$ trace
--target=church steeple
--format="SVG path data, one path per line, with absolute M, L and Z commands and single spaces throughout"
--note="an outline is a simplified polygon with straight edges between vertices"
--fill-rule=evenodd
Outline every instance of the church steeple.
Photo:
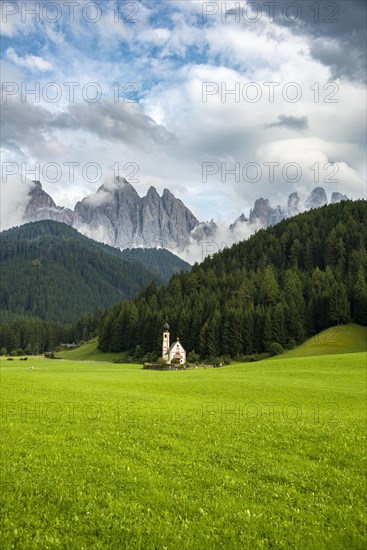
M 170 334 L 169 330 L 170 328 L 167 319 L 166 320 L 166 324 L 165 322 L 164 328 L 162 346 L 162 358 L 168 361 L 169 357 L 170 341 Z

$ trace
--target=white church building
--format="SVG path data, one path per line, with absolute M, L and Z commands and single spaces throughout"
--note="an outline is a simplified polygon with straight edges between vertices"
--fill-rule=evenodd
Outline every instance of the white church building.
M 162 345 L 162 359 L 166 360 L 167 364 L 171 364 L 172 360 L 179 360 L 179 364 L 184 365 L 186 364 L 186 352 L 179 340 L 179 339 L 170 346 L 170 327 L 167 321 L 164 326 L 163 338 Z

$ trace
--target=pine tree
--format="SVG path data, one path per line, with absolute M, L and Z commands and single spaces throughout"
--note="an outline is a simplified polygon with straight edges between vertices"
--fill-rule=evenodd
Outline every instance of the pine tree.
M 295 339 L 297 343 L 303 342 L 305 335 L 305 305 L 302 290 L 302 284 L 297 272 L 291 270 L 287 270 L 285 275 L 284 288 L 285 304 L 286 302 L 285 311 L 285 320 L 287 329 L 288 337 Z
M 245 354 L 249 354 L 253 353 L 254 349 L 254 343 L 255 321 L 255 311 L 252 302 L 249 306 L 244 309 L 242 321 L 243 341 L 243 351 Z
M 263 345 L 265 351 L 269 351 L 270 346 L 273 340 L 272 319 L 271 320 L 270 308 L 267 308 L 265 313 L 263 329 L 263 333 L 262 337 Z
M 279 287 L 275 275 L 274 268 L 271 266 L 267 266 L 262 277 L 260 273 L 261 286 L 260 287 L 260 300 L 265 304 L 274 304 L 279 296 Z
M 273 337 L 273 341 L 281 344 L 284 348 L 285 342 L 285 319 L 284 308 L 283 304 L 279 302 L 275 307 L 272 311 L 272 323 Z
M 243 350 L 242 329 L 242 319 L 241 310 L 237 308 L 238 309 L 232 309 L 231 314 L 229 325 L 230 353 L 234 357 L 242 354 Z M 220 350 L 224 354 L 224 350 Z
M 358 323 L 363 325 L 367 325 L 367 286 L 363 267 L 361 266 L 358 271 L 353 289 L 353 311 L 354 320 Z
M 350 306 L 347 294 L 346 289 L 343 283 L 335 282 L 331 289 L 330 304 L 329 315 L 331 323 L 336 324 L 344 323 L 350 321 Z

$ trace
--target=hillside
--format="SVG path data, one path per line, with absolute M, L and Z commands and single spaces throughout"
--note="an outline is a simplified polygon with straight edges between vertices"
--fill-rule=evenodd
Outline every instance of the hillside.
M 159 284 L 181 268 L 189 269 L 188 265 L 172 254 L 159 250 L 146 252 L 141 251 L 138 257 L 132 258 L 116 249 L 96 242 L 80 234 L 76 230 L 65 224 L 52 221 L 38 221 L 5 231 L 0 234 L 0 253 L 1 257 L 0 278 L 0 309 L 16 314 L 34 316 L 41 319 L 71 322 L 98 308 L 105 308 L 117 302 L 134 296 L 143 287 L 154 281 Z
M 179 337 L 188 352 L 193 350 L 203 358 L 226 355 L 236 358 L 248 354 L 269 351 L 271 343 L 279 343 L 285 350 L 300 344 L 313 335 L 329 327 L 350 322 L 367 326 L 367 201 L 345 201 L 306 212 L 255 234 L 249 239 L 221 252 L 197 265 L 188 273 L 181 273 L 171 279 L 168 285 L 159 289 L 148 288 L 133 300 L 113 307 L 106 313 L 99 335 L 99 346 L 102 351 L 133 351 L 138 344 L 145 352 L 160 351 L 162 326 L 167 315 L 171 329 L 172 338 Z
M 98 341 L 96 337 L 88 342 L 74 349 L 66 349 L 55 354 L 58 359 L 64 359 L 70 361 L 97 361 L 111 362 L 116 359 L 120 359 L 125 358 L 123 353 L 104 353 L 97 349 Z
M 316 356 L 367 352 L 367 327 L 358 325 L 352 323 L 347 325 L 342 325 L 331 327 L 313 336 L 303 343 L 295 348 L 287 352 L 272 359 L 281 359 Z
M 131 262 L 137 262 L 141 264 L 152 273 L 156 274 L 158 278 L 162 279 L 163 281 L 168 282 L 172 276 L 182 271 L 188 271 L 191 269 L 191 265 L 166 249 L 158 248 L 136 248 L 134 249 L 125 249 L 121 251 L 121 257 L 125 260 Z

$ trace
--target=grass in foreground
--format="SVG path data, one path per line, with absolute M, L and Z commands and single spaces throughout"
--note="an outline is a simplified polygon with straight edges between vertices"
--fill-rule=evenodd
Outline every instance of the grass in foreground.
M 22 361 L 1 362 L 2 409 L 1 510 L 2 549 L 70 548 L 217 549 L 365 549 L 365 480 L 364 473 L 365 383 L 366 353 L 354 353 L 317 357 L 279 359 L 215 369 L 165 372 L 145 371 L 136 365 L 39 360 L 31 372 Z

